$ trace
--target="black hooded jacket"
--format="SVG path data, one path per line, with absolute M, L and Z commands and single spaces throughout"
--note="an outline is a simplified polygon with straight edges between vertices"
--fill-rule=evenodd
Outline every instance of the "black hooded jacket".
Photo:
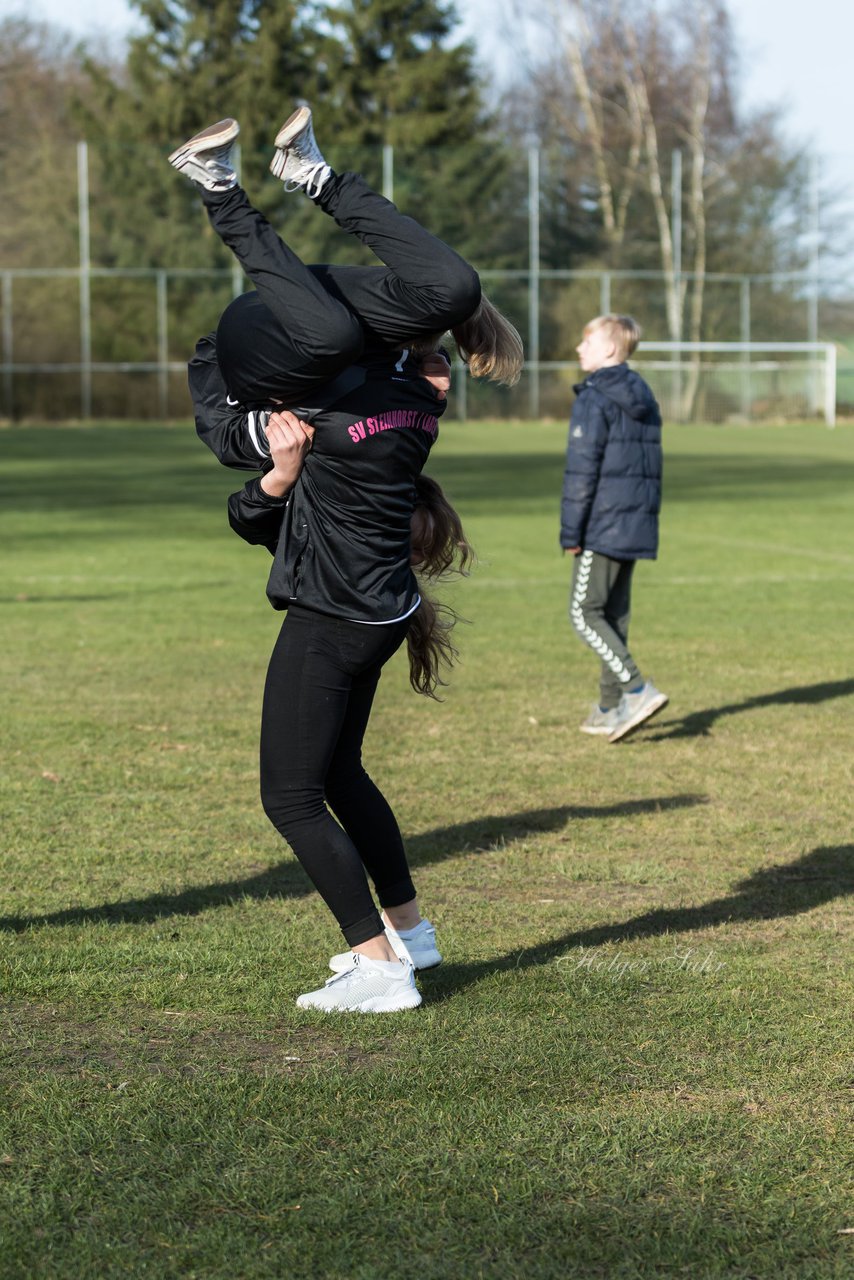
M 662 458 L 660 409 L 647 383 L 625 363 L 600 369 L 574 388 L 577 396 L 571 414 L 561 509 L 561 547 L 568 548 L 579 546 L 620 560 L 655 559 L 658 548 L 658 518 L 661 502 Z
M 315 407 L 301 407 L 295 411 L 315 427 L 314 441 L 296 485 L 286 499 L 269 497 L 255 478 L 229 499 L 230 526 L 246 541 L 267 546 L 274 558 L 266 593 L 276 610 L 295 603 L 346 620 L 370 623 L 392 622 L 413 612 L 421 599 L 410 563 L 410 522 L 416 499 L 415 482 L 438 435 L 438 419 L 446 407 L 406 352 L 391 352 L 346 371 L 317 395 Z M 264 471 L 271 467 L 264 428 L 269 412 L 247 410 L 227 397 L 212 335 L 199 343 L 190 366 L 190 385 L 199 436 L 226 466 Z

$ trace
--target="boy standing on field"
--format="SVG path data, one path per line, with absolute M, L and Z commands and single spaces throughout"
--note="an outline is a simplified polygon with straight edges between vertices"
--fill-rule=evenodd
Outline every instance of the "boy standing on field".
M 573 628 L 601 659 L 600 699 L 580 728 L 586 733 L 607 736 L 610 742 L 617 742 L 667 704 L 668 698 L 643 677 L 627 647 L 632 573 L 637 559 L 653 559 L 657 556 L 662 464 L 660 409 L 649 387 L 625 362 L 638 345 L 640 328 L 630 316 L 605 315 L 588 322 L 577 350 L 582 371 L 589 376 L 574 388 L 577 396 L 571 414 L 561 510 L 561 547 L 575 557 L 569 615 Z

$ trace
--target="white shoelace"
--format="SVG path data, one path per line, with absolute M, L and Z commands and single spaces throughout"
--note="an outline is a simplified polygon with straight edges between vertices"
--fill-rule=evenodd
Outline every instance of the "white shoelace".
M 287 192 L 304 189 L 307 195 L 312 198 L 319 194 L 329 170 L 328 164 L 322 159 L 313 163 L 307 163 L 307 167 L 299 170 L 296 175 L 289 179 L 284 185 Z
M 228 162 L 216 158 L 212 158 L 204 162 L 204 168 L 214 180 L 225 183 L 232 180 L 236 181 L 236 175 L 234 170 Z

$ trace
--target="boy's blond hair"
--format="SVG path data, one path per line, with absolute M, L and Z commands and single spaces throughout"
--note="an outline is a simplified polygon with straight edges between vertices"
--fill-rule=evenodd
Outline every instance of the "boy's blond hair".
M 626 361 L 636 348 L 641 338 L 641 328 L 635 319 L 629 315 L 606 314 L 595 318 L 586 324 L 583 331 L 585 337 L 590 333 L 602 328 L 606 328 L 610 339 L 614 344 L 620 362 Z

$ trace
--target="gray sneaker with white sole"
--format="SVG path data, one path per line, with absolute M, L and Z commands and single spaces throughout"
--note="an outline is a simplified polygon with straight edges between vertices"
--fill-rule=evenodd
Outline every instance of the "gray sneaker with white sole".
M 581 731 L 590 735 L 609 736 L 617 726 L 618 707 L 603 710 L 598 704 L 594 704 L 589 714 L 579 727 Z
M 618 707 L 616 724 L 609 736 L 609 742 L 613 743 L 620 740 L 663 708 L 669 701 L 668 696 L 657 689 L 651 682 L 647 681 L 637 692 L 624 694 Z
M 220 192 L 228 190 L 237 184 L 237 177 L 232 157 L 233 148 L 239 133 L 239 124 L 232 118 L 225 118 L 195 135 L 169 155 L 169 163 L 180 172 L 209 191 Z
M 271 172 L 283 182 L 287 191 L 302 189 L 312 198 L 316 198 L 331 175 L 331 170 L 318 146 L 313 132 L 312 113 L 308 106 L 302 106 L 295 111 L 281 127 L 275 139 L 275 151 L 269 167 Z

